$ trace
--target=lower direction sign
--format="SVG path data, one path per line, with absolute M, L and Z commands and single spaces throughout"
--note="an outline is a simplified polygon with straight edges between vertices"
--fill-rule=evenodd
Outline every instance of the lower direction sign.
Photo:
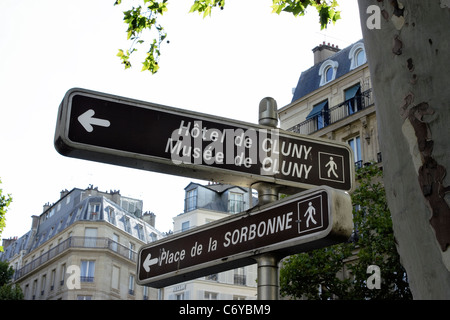
M 270 252 L 280 258 L 288 255 L 311 250 L 327 246 L 348 240 L 353 228 L 351 199 L 348 193 L 325 187 L 320 187 L 313 190 L 306 191 L 284 199 L 280 201 L 237 214 L 182 233 L 176 234 L 142 247 L 138 253 L 137 276 L 138 284 L 159 288 L 204 276 L 255 263 L 254 257 L 261 254 Z

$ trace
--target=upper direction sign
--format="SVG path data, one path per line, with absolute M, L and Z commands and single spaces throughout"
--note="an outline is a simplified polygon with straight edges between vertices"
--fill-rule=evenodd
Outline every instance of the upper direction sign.
M 342 190 L 350 191 L 353 187 L 354 173 L 354 164 L 351 149 L 347 144 L 304 136 L 278 129 L 223 118 L 87 90 L 74 88 L 68 91 L 60 105 L 54 143 L 58 152 L 64 155 L 79 158 L 199 179 L 203 179 L 242 186 L 250 186 L 256 182 L 275 183 L 286 187 L 281 191 L 288 193 L 323 185 Z
M 137 274 L 137 282 L 142 285 L 146 285 L 158 288 L 239 267 L 255 263 L 254 257 L 264 253 L 271 253 L 279 257 L 323 247 L 347 240 L 352 231 L 352 206 L 350 196 L 345 192 L 332 189 L 328 187 L 320 187 L 316 189 L 303 192 L 263 207 L 231 216 L 188 231 L 170 236 L 142 247 L 138 253 Z

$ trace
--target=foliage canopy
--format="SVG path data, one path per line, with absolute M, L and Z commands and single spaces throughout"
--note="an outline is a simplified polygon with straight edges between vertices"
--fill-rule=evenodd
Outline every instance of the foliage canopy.
M 0 188 L 0 236 L 6 224 L 6 215 L 7 209 L 11 202 L 12 202 L 12 198 L 10 194 L 4 195 L 3 193 L 3 189 Z M 0 248 L 0 252 L 4 250 L 3 249 L 1 245 Z M 1 181 L 0 179 L 0 183 L 1 185 Z
M 8 262 L 4 261 L 0 261 L 0 300 L 22 300 L 24 297 L 21 289 L 19 285 L 12 284 L 11 281 L 14 274 L 14 270 L 12 266 L 9 266 Z
M 349 242 L 309 252 L 291 256 L 284 261 L 280 274 L 280 280 L 281 294 L 294 298 L 321 299 L 325 300 L 332 299 L 412 299 L 406 274 L 397 253 L 390 212 L 387 205 L 384 187 L 381 181 L 382 170 L 374 164 L 358 169 L 359 186 L 352 195 L 354 222 L 354 233 Z M 367 271 L 370 265 L 379 266 L 381 283 L 380 289 L 368 288 L 368 278 L 372 275 Z M 346 276 L 342 277 L 343 272 Z
M 132 66 L 130 61 L 131 55 L 138 50 L 137 47 L 145 44 L 143 33 L 146 30 L 153 32 L 153 39 L 145 45 L 148 49 L 143 62 L 141 71 L 150 71 L 153 75 L 160 69 L 158 64 L 161 54 L 161 45 L 167 37 L 164 27 L 159 23 L 159 19 L 168 9 L 168 0 L 152 1 L 154 0 L 139 0 L 137 6 L 123 12 L 124 16 L 124 23 L 128 26 L 127 31 L 127 40 L 131 40 L 131 46 L 128 50 L 120 49 L 117 54 L 126 70 Z M 326 28 L 329 23 L 335 23 L 340 17 L 340 11 L 337 10 L 338 5 L 337 0 L 273 0 L 272 12 L 279 14 L 282 12 L 287 12 L 296 16 L 303 16 L 306 12 L 307 8 L 311 7 L 315 8 L 319 16 L 320 25 L 322 29 Z M 225 4 L 225 0 L 194 0 L 189 13 L 198 12 L 204 18 L 211 15 L 213 9 L 218 7 L 223 11 Z M 122 4 L 122 0 L 116 0 L 114 5 L 118 5 Z

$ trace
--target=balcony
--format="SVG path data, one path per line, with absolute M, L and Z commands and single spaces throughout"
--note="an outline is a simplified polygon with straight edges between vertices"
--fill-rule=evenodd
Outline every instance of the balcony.
M 53 248 L 38 257 L 15 272 L 14 279 L 16 280 L 22 277 L 36 269 L 40 266 L 54 258 L 60 254 L 72 248 L 82 248 L 98 250 L 108 250 L 134 262 L 138 261 L 136 252 L 125 246 L 109 238 L 87 237 L 70 237 Z M 90 282 L 90 279 L 86 279 L 85 282 Z
M 374 103 L 372 89 L 369 89 L 351 99 L 345 101 L 340 104 L 328 109 L 323 109 L 321 113 L 286 130 L 291 131 L 296 133 L 308 135 L 330 125 L 372 106 Z
M 245 286 L 246 284 L 246 275 L 238 274 L 234 274 L 234 285 L 238 285 Z

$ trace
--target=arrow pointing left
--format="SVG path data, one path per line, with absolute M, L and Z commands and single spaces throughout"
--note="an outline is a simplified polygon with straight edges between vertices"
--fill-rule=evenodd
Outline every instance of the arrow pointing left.
M 95 113 L 95 111 L 91 109 L 88 110 L 78 117 L 78 120 L 87 132 L 92 132 L 93 130 L 93 125 L 95 125 L 103 127 L 109 127 L 110 125 L 110 121 L 93 117 Z
M 155 258 L 151 259 L 151 254 L 148 254 L 144 262 L 143 263 L 143 267 L 147 273 L 148 272 L 150 271 L 150 266 L 151 266 L 158 263 L 158 258 Z

